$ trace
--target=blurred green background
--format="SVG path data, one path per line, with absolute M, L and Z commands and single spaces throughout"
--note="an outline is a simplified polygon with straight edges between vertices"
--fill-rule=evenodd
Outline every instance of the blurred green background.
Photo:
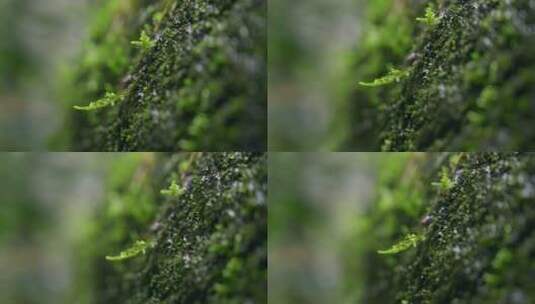
M 133 168 L 143 159 L 151 158 L 153 154 L 133 153 L 0 153 L 0 159 L 0 257 L 0 304 L 53 303 L 87 303 L 84 299 L 84 292 L 88 287 L 83 285 L 90 281 L 88 274 L 84 272 L 83 250 L 90 247 L 86 242 L 100 205 L 106 200 L 116 179 L 129 179 Z
M 362 235 L 374 218 L 368 214 L 379 197 L 384 197 L 384 181 L 396 179 L 407 162 L 415 154 L 403 153 L 279 153 L 270 153 L 269 166 L 269 194 L 268 245 L 269 259 L 268 263 L 269 303 L 360 303 L 365 293 L 366 268 L 364 255 L 374 246 L 385 246 L 368 240 L 373 236 Z
M 318 0 L 300 1 L 270 0 L 268 14 L 268 85 L 269 145 L 270 151 L 315 151 L 332 150 L 332 146 L 339 141 L 338 130 L 331 130 L 331 126 L 336 123 L 335 113 L 336 103 L 346 94 L 351 86 L 356 86 L 356 81 L 349 78 L 347 68 L 350 57 L 350 51 L 357 45 L 361 28 L 359 22 L 366 2 L 358 0 L 338 0 L 332 1 Z
M 64 113 L 58 100 L 58 82 L 60 71 L 79 50 L 86 35 L 89 5 L 100 1 L 93 0 L 0 0 L 0 150 L 9 151 L 46 150 L 48 139 L 61 125 Z

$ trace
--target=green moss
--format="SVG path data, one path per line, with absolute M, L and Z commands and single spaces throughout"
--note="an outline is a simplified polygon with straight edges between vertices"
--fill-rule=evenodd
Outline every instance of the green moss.
M 433 154 L 413 159 L 421 169 L 415 174 L 409 165 L 397 178 L 404 181 L 408 172 L 412 172 L 413 191 L 419 191 L 424 198 L 424 208 L 413 215 L 398 212 L 396 208 L 382 209 L 378 203 L 370 211 L 369 225 L 363 225 L 360 236 L 369 252 L 363 256 L 366 267 L 366 288 L 363 303 L 392 303 L 396 302 L 417 303 L 532 303 L 535 297 L 532 287 L 532 257 L 535 252 L 535 240 L 531 223 L 535 220 L 535 210 L 532 205 L 535 194 L 535 154 L 466 153 L 455 154 Z M 405 231 L 404 226 L 404 222 L 408 231 L 416 231 L 422 238 L 417 247 L 397 255 L 377 256 L 378 243 L 395 243 Z M 445 170 L 452 176 L 452 187 L 436 190 L 426 185 L 444 175 Z M 378 225 L 393 220 L 399 224 L 396 230 L 381 229 Z M 400 189 L 396 184 L 392 184 L 393 191 Z
M 113 107 L 107 107 L 98 112 L 70 113 L 65 131 L 56 137 L 56 146 L 69 145 L 75 150 L 119 151 L 128 150 L 172 151 L 183 150 L 208 151 L 231 150 L 265 150 L 266 142 L 266 37 L 265 26 L 266 2 L 262 0 L 226 0 L 215 3 L 206 0 L 184 1 L 157 1 L 130 0 L 111 2 L 103 7 L 96 16 L 91 38 L 81 57 L 82 61 L 67 72 L 64 93 L 69 109 L 75 101 L 97 99 L 109 91 L 125 93 L 122 102 Z
M 266 203 L 267 179 L 266 155 L 245 153 L 192 153 L 188 154 L 160 155 L 155 159 L 149 154 L 137 161 L 137 166 L 117 165 L 132 174 L 120 173 L 124 180 L 114 177 L 107 203 L 97 217 L 97 224 L 93 227 L 83 248 L 86 256 L 83 260 L 88 270 L 84 275 L 91 278 L 88 292 L 93 303 L 265 303 L 267 295 L 267 207 Z M 154 210 L 147 218 L 134 216 L 143 205 L 130 200 L 132 196 L 139 196 L 138 187 L 151 196 L 150 204 Z M 106 258 L 119 261 L 111 263 L 105 259 L 106 255 L 120 251 L 120 255 Z M 121 204 L 120 212 L 108 212 L 113 204 Z M 167 187 L 172 195 L 160 195 L 161 190 Z M 182 195 L 174 195 L 178 190 Z
M 357 88 L 342 105 L 343 110 L 337 120 L 346 121 L 345 142 L 341 144 L 342 149 L 410 151 L 520 150 L 533 150 L 535 133 L 528 130 L 534 118 L 531 103 L 535 78 L 532 71 L 535 60 L 532 50 L 535 43 L 532 21 L 535 15 L 528 0 L 500 1 L 492 0 L 465 1 L 383 1 L 367 5 L 374 8 L 374 14 L 369 14 L 361 43 L 355 52 L 355 65 L 350 67 L 352 77 L 357 80 L 376 77 L 384 73 L 385 64 L 392 64 L 401 69 L 411 69 L 410 76 L 402 79 L 399 86 L 385 86 L 376 91 Z M 413 19 L 424 14 L 429 15 L 429 23 L 434 19 L 432 28 L 405 24 L 418 22 Z M 397 30 L 387 21 L 390 16 L 396 16 L 398 27 L 410 29 L 406 31 Z M 435 7 L 435 18 L 431 18 L 431 11 L 423 12 L 428 2 Z M 391 47 L 392 41 L 403 39 L 408 41 Z

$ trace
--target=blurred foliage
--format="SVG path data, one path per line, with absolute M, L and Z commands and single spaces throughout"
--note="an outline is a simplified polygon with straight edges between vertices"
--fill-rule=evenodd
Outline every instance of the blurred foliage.
M 269 228 L 270 280 L 269 299 L 271 303 L 351 303 L 360 302 L 364 291 L 365 271 L 368 266 L 362 259 L 369 248 L 387 248 L 390 238 L 383 245 L 379 240 L 360 233 L 368 226 L 388 234 L 393 230 L 400 234 L 409 231 L 398 219 L 392 216 L 381 221 L 364 213 L 371 199 L 379 197 L 382 208 L 392 210 L 396 214 L 414 214 L 419 212 L 421 202 L 420 194 L 411 187 L 411 174 L 402 182 L 398 181 L 399 174 L 411 166 L 416 170 L 413 158 L 422 156 L 406 154 L 293 153 L 274 153 L 269 162 L 270 174 L 269 190 L 270 196 Z M 399 184 L 403 187 L 398 191 L 392 189 Z M 396 204 L 398 200 L 404 203 L 400 205 Z
M 294 239 L 298 239 L 303 237 L 303 232 L 301 229 L 315 224 L 321 215 L 320 211 L 309 205 L 302 203 L 308 199 L 304 195 L 302 181 L 303 176 L 301 168 L 305 165 L 307 159 L 299 157 L 292 153 L 277 153 L 269 162 L 271 177 L 269 185 L 270 201 L 275 202 L 270 208 L 269 224 L 270 238 L 279 242 L 293 242 Z M 288 191 L 281 191 L 283 189 Z
M 269 29 L 269 39 L 268 50 L 269 56 L 268 61 L 270 72 L 275 74 L 271 75 L 269 81 L 283 82 L 294 77 L 297 72 L 296 67 L 310 62 L 311 53 L 307 49 L 306 43 L 303 39 L 299 39 L 299 28 L 296 27 L 294 19 L 295 13 L 302 5 L 297 2 L 288 2 L 275 0 L 270 2 L 270 7 L 268 23 Z M 318 3 L 310 1 L 307 5 L 312 7 Z
M 294 153 L 273 153 L 269 160 L 269 197 L 270 205 L 268 221 L 269 233 L 268 249 L 269 255 L 269 279 L 270 285 L 268 298 L 270 303 L 310 303 L 316 301 L 321 302 L 325 297 L 319 293 L 321 289 L 316 280 L 313 268 L 307 266 L 310 262 L 310 252 L 311 248 L 307 248 L 305 244 L 307 236 L 313 229 L 322 227 L 322 210 L 310 202 L 306 194 L 303 181 L 304 177 L 304 169 L 312 157 L 308 154 L 300 156 Z
M 1 0 L 0 3 L 0 147 L 3 150 L 12 150 L 16 143 L 20 141 L 18 137 L 26 135 L 24 130 L 12 130 L 14 125 L 17 126 L 17 122 L 11 116 L 15 115 L 22 105 L 17 95 L 22 89 L 24 83 L 35 70 L 33 59 L 29 48 L 23 39 L 23 35 L 20 20 L 21 16 L 27 15 L 31 7 L 31 0 Z
M 32 58 L 29 52 L 28 46 L 24 44 L 22 35 L 20 34 L 21 29 L 20 16 L 26 14 L 31 6 L 31 0 L 2 0 L 0 3 L 0 99 L 4 93 L 14 88 L 18 88 L 25 77 L 26 77 L 32 72 Z
M 2 212 L 0 212 L 0 247 L 18 243 L 30 242 L 35 240 L 36 234 L 43 232 L 48 222 L 49 215 L 43 207 L 36 203 L 37 199 L 31 189 L 31 169 L 39 159 L 33 155 L 10 153 L 2 153 L 0 156 L 0 180 L 2 180 L 1 189 L 1 205 Z
M 59 164 L 53 164 L 54 160 L 42 154 L 10 153 L 0 153 L 0 178 L 2 182 L 0 186 L 0 263 L 2 270 L 0 277 L 0 302 L 8 304 L 54 303 L 63 302 L 66 287 L 63 280 L 70 267 L 65 259 L 69 252 L 61 249 L 70 245 L 64 243 L 67 231 L 59 231 L 68 220 L 63 215 L 76 216 L 75 212 L 66 212 L 77 204 L 77 199 L 68 198 L 71 193 L 67 187 L 74 186 L 73 179 L 80 181 L 75 175 L 76 170 L 81 168 L 88 158 L 82 156 L 75 165 L 71 164 L 67 169 L 61 169 Z M 59 189 L 63 191 L 61 200 L 51 202 L 51 197 L 56 197 L 56 193 L 50 193 Z M 44 189 L 45 185 L 54 185 L 54 189 Z M 100 163 L 104 163 L 106 159 L 101 157 Z
M 80 46 L 77 40 L 84 36 L 83 25 L 89 0 L 45 0 L 41 1 L 23 0 L 0 0 L 0 150 L 5 151 L 20 151 L 41 150 L 45 148 L 49 137 L 58 126 L 63 114 L 54 102 L 59 98 L 54 95 L 56 91 L 58 63 L 69 58 L 72 52 Z
M 268 35 L 268 63 L 269 71 L 268 76 L 269 104 L 268 108 L 270 120 L 269 126 L 269 146 L 271 151 L 316 151 L 324 149 L 331 141 L 336 142 L 328 132 L 328 124 L 332 117 L 333 105 L 339 97 L 340 92 L 346 92 L 348 84 L 340 72 L 340 66 L 345 65 L 343 51 L 353 46 L 353 42 L 357 40 L 358 18 L 359 7 L 357 2 L 352 0 L 325 1 L 319 0 L 297 1 L 274 0 L 269 2 Z

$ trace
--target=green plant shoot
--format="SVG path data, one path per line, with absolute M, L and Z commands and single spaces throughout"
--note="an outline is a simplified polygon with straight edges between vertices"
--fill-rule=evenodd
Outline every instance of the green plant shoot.
M 171 184 L 168 189 L 164 189 L 159 192 L 163 195 L 164 195 L 177 197 L 183 194 L 184 190 L 184 189 L 177 184 L 176 181 L 173 180 Z
M 99 109 L 111 106 L 113 106 L 122 99 L 122 96 L 116 94 L 112 92 L 107 92 L 109 93 L 106 93 L 105 97 L 99 100 L 90 103 L 89 105 L 85 106 L 74 106 L 74 109 L 82 111 L 90 111 Z
M 448 171 L 445 167 L 443 167 L 441 173 L 441 177 L 439 182 L 433 182 L 432 185 L 433 186 L 440 188 L 438 189 L 447 190 L 445 191 L 449 190 L 454 187 L 454 182 L 449 178 Z
M 146 50 L 150 49 L 150 48 L 154 47 L 155 43 L 155 42 L 151 40 L 151 39 L 144 30 L 141 33 L 139 40 L 135 41 L 133 41 L 130 43 L 136 47 Z
M 359 82 L 360 85 L 370 87 L 374 87 L 381 86 L 395 82 L 399 82 L 401 79 L 406 77 L 409 75 L 409 71 L 404 71 L 393 68 L 391 68 L 389 73 L 387 75 L 380 78 L 376 79 L 372 82 Z
M 424 236 L 415 234 L 408 234 L 408 235 L 390 248 L 385 250 L 378 250 L 377 252 L 380 254 L 386 255 L 395 254 L 405 251 L 412 247 L 416 247 L 419 242 L 423 240 L 424 240 Z
M 436 14 L 431 6 L 430 6 L 426 8 L 425 16 L 422 18 L 423 17 L 416 18 L 417 21 L 425 24 L 431 26 L 438 24 L 438 18 Z
M 113 256 L 106 256 L 106 260 L 111 261 L 119 261 L 135 257 L 141 254 L 145 254 L 147 249 L 153 245 L 149 242 L 146 242 L 142 240 L 137 240 L 134 245 L 127 249 L 119 253 L 119 255 Z

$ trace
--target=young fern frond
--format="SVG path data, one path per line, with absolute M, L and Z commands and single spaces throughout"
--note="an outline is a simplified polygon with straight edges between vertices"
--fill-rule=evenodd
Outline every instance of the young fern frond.
M 111 106 L 113 106 L 117 103 L 122 99 L 122 96 L 116 94 L 112 92 L 108 92 L 103 98 L 93 102 L 86 106 L 74 106 L 73 108 L 80 111 L 90 111 L 99 109 Z
M 173 180 L 171 185 L 170 185 L 168 189 L 164 189 L 159 192 L 163 195 L 164 195 L 177 197 L 183 194 L 184 190 L 183 188 L 176 183 L 177 182 Z
M 150 49 L 150 48 L 154 47 L 155 43 L 155 42 L 151 40 L 151 39 L 144 30 L 141 33 L 139 40 L 135 41 L 133 41 L 130 43 L 136 47 L 146 50 Z
M 408 235 L 390 248 L 385 250 L 378 250 L 377 252 L 380 254 L 386 255 L 395 254 L 405 251 L 412 247 L 416 247 L 420 241 L 424 240 L 425 239 L 423 235 L 412 234 L 408 234 Z
M 432 185 L 440 189 L 445 191 L 449 190 L 454 187 L 454 183 L 449 177 L 448 172 L 446 168 L 443 168 L 441 172 L 440 181 L 431 183 Z
M 438 24 L 439 20 L 439 19 L 433 9 L 432 6 L 428 6 L 426 9 L 425 15 L 422 19 L 422 17 L 416 18 L 417 21 L 425 24 L 430 26 L 434 26 Z
M 105 256 L 106 260 L 111 261 L 119 261 L 135 257 L 141 254 L 145 254 L 148 248 L 153 246 L 154 245 L 150 242 L 146 242 L 142 240 L 138 240 L 131 247 L 119 253 L 119 255 L 113 256 Z
M 372 82 L 359 82 L 360 86 L 375 87 L 381 86 L 395 82 L 399 82 L 402 79 L 408 76 L 411 73 L 408 71 L 404 71 L 393 68 L 391 68 L 389 73 L 386 75 L 382 77 L 376 79 Z

